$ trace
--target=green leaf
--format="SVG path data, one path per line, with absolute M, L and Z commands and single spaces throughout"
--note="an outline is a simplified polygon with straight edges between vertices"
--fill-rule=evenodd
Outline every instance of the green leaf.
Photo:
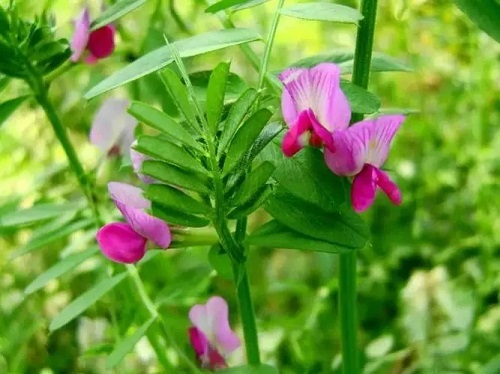
M 297 198 L 285 189 L 281 187 L 266 204 L 266 209 L 268 213 L 280 223 L 300 233 L 332 244 L 349 248 L 360 248 L 364 247 L 369 236 L 369 229 L 365 222 L 353 211 L 351 207 L 344 207 L 334 212 L 325 210 L 304 200 Z
M 167 223 L 177 225 L 189 227 L 203 227 L 207 226 L 210 222 L 208 219 L 192 214 L 185 213 L 169 207 L 164 206 L 158 203 L 153 201 L 152 206 L 152 213 L 157 217 L 166 221 Z
M 144 103 L 138 102 L 132 102 L 131 106 L 129 107 L 128 112 L 138 120 L 143 123 L 177 140 L 183 144 L 199 151 L 203 151 L 202 147 L 184 127 L 168 115 L 157 109 Z
M 269 120 L 272 114 L 268 109 L 261 109 L 253 114 L 239 129 L 231 141 L 227 151 L 223 169 L 223 174 L 226 174 L 232 170 L 244 156 L 246 152 L 250 149 Z
M 77 317 L 122 281 L 126 277 L 127 273 L 122 273 L 109 278 L 107 278 L 101 281 L 75 299 L 56 315 L 50 324 L 49 329 L 51 332 L 62 327 Z
M 227 374 L 277 374 L 279 373 L 277 369 L 276 368 L 269 365 L 262 364 L 258 366 L 239 366 L 219 371 L 220 373 Z
M 214 70 L 212 73 L 208 84 L 206 100 L 206 110 L 207 120 L 209 128 L 214 135 L 217 131 L 224 106 L 224 101 L 228 78 L 229 74 L 230 64 L 226 63 L 220 63 Z
M 25 95 L 16 98 L 5 101 L 1 103 L 0 104 L 0 127 L 17 109 L 30 95 Z
M 135 148 L 139 152 L 151 157 L 179 167 L 183 169 L 207 175 L 207 170 L 203 168 L 200 161 L 193 157 L 189 152 L 177 145 L 172 143 L 165 139 L 157 136 L 155 137 L 147 135 L 143 135 L 138 138 Z
M 340 87 L 346 96 L 350 104 L 352 112 L 357 113 L 369 114 L 377 112 L 381 105 L 380 99 L 372 93 L 348 81 L 341 80 Z
M 295 62 L 290 66 L 294 67 L 311 68 L 321 63 L 328 62 L 337 64 L 341 69 L 342 74 L 349 74 L 353 72 L 354 58 L 354 52 L 350 51 L 337 51 L 328 53 L 324 53 L 308 57 Z M 389 72 L 393 71 L 408 72 L 414 71 L 413 69 L 401 61 L 397 59 L 375 51 L 372 56 L 370 71 L 375 72 Z
M 219 154 L 226 151 L 228 145 L 231 140 L 255 102 L 258 96 L 257 90 L 250 88 L 242 94 L 234 104 L 233 104 L 225 121 L 218 148 Z
M 209 262 L 214 269 L 221 278 L 228 280 L 233 280 L 233 275 L 232 264 L 230 259 L 226 252 L 221 249 L 220 245 L 212 245 L 209 252 L 208 257 Z
M 147 188 L 145 196 L 150 200 L 157 202 L 166 207 L 168 207 L 188 213 L 197 214 L 207 214 L 211 212 L 211 207 L 206 205 L 203 203 L 186 194 L 177 188 L 161 184 L 150 184 Z
M 94 219 L 85 219 L 68 224 L 63 226 L 58 229 L 41 234 L 37 235 L 33 235 L 28 242 L 24 245 L 20 247 L 10 254 L 9 259 L 13 260 L 19 257 L 36 250 L 43 248 L 56 241 L 67 237 L 75 232 L 86 228 L 94 224 Z
M 87 100 L 120 86 L 140 78 L 153 72 L 160 70 L 174 61 L 171 51 L 171 47 L 167 45 L 143 56 L 112 75 L 89 90 L 84 96 Z M 183 58 L 194 56 L 261 39 L 260 35 L 254 31 L 249 29 L 235 28 L 237 29 L 227 29 L 209 32 L 173 43 Z
M 96 30 L 115 21 L 139 7 L 147 2 L 147 0 L 119 0 L 107 8 L 97 19 L 92 22 L 91 26 L 91 30 Z
M 48 269 L 37 277 L 26 287 L 24 291 L 26 295 L 32 294 L 46 285 L 50 281 L 57 278 L 78 266 L 84 262 L 89 258 L 99 251 L 97 246 L 93 246 L 87 250 L 70 255 L 60 260 L 55 264 Z
M 160 73 L 160 76 L 165 86 L 165 87 L 172 97 L 177 107 L 183 115 L 186 120 L 190 123 L 193 129 L 198 129 L 199 125 L 194 111 L 192 105 L 190 104 L 188 91 L 175 72 L 169 69 L 166 69 Z
M 351 250 L 341 246 L 337 246 L 321 240 L 305 235 L 291 229 L 275 220 L 271 220 L 249 235 L 245 241 L 247 244 L 262 247 L 292 249 L 317 252 L 334 253 L 347 252 Z
M 232 210 L 228 215 L 228 219 L 236 219 L 248 216 L 262 206 L 269 199 L 273 192 L 272 189 L 269 185 L 265 185 L 262 189 L 257 192 L 249 201 L 242 205 Z
M 283 128 L 282 123 L 278 122 L 272 122 L 265 127 L 259 135 L 253 145 L 248 154 L 245 158 L 245 164 L 247 165 L 264 150 L 267 145 L 280 133 Z
M 276 168 L 273 162 L 265 161 L 252 171 L 245 180 L 238 188 L 236 192 L 233 197 L 229 200 L 230 206 L 237 206 L 243 204 L 252 199 L 257 192 L 262 189 L 262 188 L 267 182 Z
M 235 6 L 230 9 L 233 12 L 251 8 L 265 3 L 271 0 L 247 0 L 247 2 L 240 5 Z
M 2 76 L 1 78 L 0 76 L 0 94 L 7 86 L 8 88 L 9 83 L 11 82 L 11 78 L 6 76 Z
M 500 3 L 496 0 L 453 0 L 456 6 L 464 13 L 483 31 L 495 40 L 500 43 L 500 24 L 499 20 L 500 10 Z
M 244 92 L 249 88 L 245 80 L 235 73 L 229 72 L 227 79 L 226 90 L 224 100 L 225 105 L 235 102 L 241 95 Z M 207 91 L 208 85 L 212 71 L 200 71 L 189 74 L 189 78 L 191 82 L 197 101 L 204 106 L 206 106 Z
M 249 2 L 249 0 L 221 0 L 216 3 L 212 5 L 211 5 L 205 9 L 205 13 L 214 13 L 230 8 L 230 7 L 240 5 Z
M 19 210 L 15 212 L 8 213 L 0 217 L 0 227 L 24 226 L 33 224 L 42 221 L 57 217 L 64 213 L 68 213 L 70 211 L 80 211 L 85 205 L 84 200 L 79 202 L 61 204 L 57 204 L 49 203 L 36 205 L 30 208 Z
M 143 161 L 141 172 L 142 173 L 151 177 L 159 181 L 163 182 L 182 188 L 207 194 L 211 191 L 208 185 L 208 178 L 200 174 L 196 174 L 186 171 L 174 166 L 161 161 L 151 160 Z
M 356 9 L 341 5 L 332 3 L 310 2 L 312 3 L 304 3 L 291 5 L 281 9 L 280 14 L 291 17 L 309 20 L 357 24 L 357 22 L 363 18 L 360 12 Z
M 123 340 L 117 343 L 114 349 L 109 356 L 107 360 L 107 368 L 112 369 L 120 363 L 129 352 L 131 352 L 140 339 L 146 334 L 149 328 L 155 321 L 155 317 L 152 317 L 147 321 L 140 327 L 131 335 Z

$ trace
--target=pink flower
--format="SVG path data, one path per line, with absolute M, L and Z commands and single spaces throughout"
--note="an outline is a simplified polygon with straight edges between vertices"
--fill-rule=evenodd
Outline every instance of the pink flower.
M 225 300 L 217 295 L 209 299 L 206 304 L 199 304 L 192 307 L 189 313 L 189 318 L 194 326 L 189 329 L 190 342 L 196 354 L 202 368 L 214 370 L 226 368 L 227 366 L 225 359 L 228 355 L 240 346 L 240 341 L 237 335 L 231 329 L 228 319 L 228 306 Z
M 116 182 L 110 182 L 108 185 L 108 190 L 117 207 L 125 218 L 126 223 L 120 222 L 116 222 L 105 225 L 98 232 L 96 237 L 99 245 L 104 255 L 113 261 L 120 263 L 134 263 L 140 260 L 145 254 L 148 240 L 152 241 L 159 247 L 165 249 L 170 245 L 171 237 L 169 226 L 163 221 L 146 213 L 146 210 L 151 208 L 151 203 L 143 197 L 141 189 L 127 184 Z
M 137 120 L 126 112 L 129 105 L 129 101 L 125 99 L 111 98 L 104 102 L 97 112 L 92 123 L 90 134 L 90 142 L 101 150 L 105 154 L 110 155 L 116 155 L 128 152 L 134 140 L 134 131 L 137 124 Z
M 402 198 L 400 190 L 384 171 L 380 169 L 387 158 L 392 140 L 405 118 L 401 115 L 385 115 L 372 120 L 367 120 L 357 123 L 345 130 L 336 132 L 333 138 L 333 150 L 329 148 L 325 149 L 325 160 L 327 165 L 335 174 L 343 176 L 354 176 L 351 192 L 351 200 L 354 208 L 358 213 L 366 210 L 374 201 L 377 187 L 380 187 L 393 203 L 397 205 L 401 204 Z
M 137 144 L 136 140 L 132 145 L 130 149 L 130 156 L 134 172 L 135 172 L 140 180 L 147 184 L 155 183 L 155 179 L 152 178 L 141 173 L 140 172 L 143 162 L 147 160 L 151 160 L 151 157 L 145 155 L 139 152 L 132 148 Z
M 337 65 L 330 63 L 322 63 L 310 69 L 300 68 L 290 68 L 281 73 L 279 77 L 284 86 L 282 98 L 282 111 L 284 119 L 289 128 L 283 139 L 282 150 L 287 157 L 291 157 L 308 144 L 318 147 L 324 145 L 331 150 L 333 146 L 332 133 L 338 130 L 342 130 L 348 127 L 351 114 L 350 107 L 346 97 L 340 88 L 340 69 Z
M 82 11 L 80 18 L 75 20 L 75 31 L 71 43 L 71 48 L 73 52 L 71 59 L 74 63 L 80 60 L 86 52 L 88 52 L 84 61 L 88 64 L 93 64 L 99 60 L 110 56 L 113 52 L 115 48 L 114 40 L 115 32 L 115 28 L 111 25 L 107 25 L 93 31 L 90 31 L 90 20 L 88 7 Z

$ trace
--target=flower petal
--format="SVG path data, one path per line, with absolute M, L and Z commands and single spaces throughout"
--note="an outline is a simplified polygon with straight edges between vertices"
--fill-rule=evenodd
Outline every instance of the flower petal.
M 137 234 L 131 226 L 126 223 L 118 222 L 105 225 L 97 232 L 96 239 L 104 255 L 111 260 L 118 263 L 134 263 L 139 261 L 144 256 L 146 249 L 146 245 L 147 239 Z
M 285 134 L 282 143 L 282 150 L 286 157 L 291 157 L 294 155 L 304 147 L 307 143 L 307 141 L 304 141 L 304 136 L 311 128 L 311 119 L 309 114 L 310 110 L 304 110 L 299 115 L 297 119 Z
M 134 172 L 135 172 L 141 181 L 142 181 L 147 184 L 155 183 L 155 179 L 152 178 L 141 173 L 140 172 L 143 162 L 152 158 L 150 157 L 145 155 L 133 149 L 137 142 L 133 142 L 135 143 L 132 143 L 132 147 L 130 149 L 130 156 Z
M 388 155 L 391 143 L 397 131 L 406 117 L 402 115 L 386 115 L 377 118 L 373 122 L 374 130 L 367 151 L 365 162 L 373 165 L 376 167 L 382 166 Z
M 284 88 L 282 94 L 282 99 L 281 103 L 282 109 L 282 114 L 285 121 L 289 127 L 293 125 L 297 119 L 301 110 L 298 110 L 295 102 L 291 95 L 286 87 L 289 81 L 293 79 L 297 75 L 302 73 L 307 69 L 297 68 L 290 68 L 283 71 L 279 76 L 279 78 L 284 85 Z
M 87 47 L 91 54 L 98 59 L 102 59 L 107 57 L 111 55 L 115 49 L 115 45 L 114 41 L 115 31 L 114 27 L 107 25 L 91 32 L 89 36 Z
M 365 157 L 367 148 L 373 133 L 373 122 L 366 119 L 366 121 L 359 122 L 345 130 L 335 132 L 332 136 L 333 144 L 331 148 L 327 147 L 324 153 L 326 165 L 336 174 L 348 176 L 358 174 L 361 170 L 365 162 Z
M 126 112 L 129 105 L 129 101 L 125 99 L 116 98 L 112 98 L 105 101 L 99 109 L 94 117 L 90 134 L 90 139 L 91 143 L 98 147 L 106 155 L 114 146 L 118 146 L 121 153 L 128 150 L 133 141 L 133 134 L 137 121 Z
M 385 172 L 377 168 L 375 169 L 377 176 L 377 184 L 384 192 L 388 197 L 393 204 L 398 205 L 402 204 L 402 196 L 401 192 L 398 187 L 390 178 Z
M 240 346 L 240 341 L 237 335 L 231 330 L 228 319 L 228 307 L 226 302 L 223 298 L 216 296 L 209 298 L 206 304 L 199 304 L 192 307 L 189 313 L 189 317 L 194 326 L 203 332 L 211 344 L 225 356 Z
M 377 185 L 377 177 L 376 168 L 366 163 L 361 172 L 354 178 L 351 190 L 351 200 L 353 207 L 356 212 L 362 212 L 369 208 L 372 204 L 375 198 Z
M 82 12 L 80 16 L 75 22 L 75 31 L 72 38 L 70 46 L 73 53 L 71 57 L 71 61 L 76 62 L 80 59 L 82 55 L 86 48 L 89 39 L 90 25 L 89 11 L 86 7 Z
M 337 65 L 330 63 L 322 63 L 311 69 L 303 69 L 287 70 L 280 78 L 284 85 L 284 91 L 288 92 L 282 96 L 282 108 L 285 120 L 289 125 L 294 122 L 290 120 L 293 113 L 293 103 L 297 113 L 307 109 L 312 109 L 320 124 L 330 132 L 344 129 L 348 127 L 351 114 L 350 107 L 346 97 L 340 88 L 340 69 Z
M 160 219 L 152 216 L 145 212 L 151 205 L 149 201 L 142 196 L 142 190 L 134 186 L 118 182 L 111 182 L 107 184 L 109 192 L 117 207 L 120 211 L 129 225 L 139 234 L 152 241 L 160 247 L 166 249 L 171 244 L 171 234 L 170 229 L 167 223 Z
M 195 327 L 192 327 L 188 330 L 189 334 L 189 338 L 192 346 L 197 356 L 201 357 L 202 356 L 207 355 L 209 350 L 209 344 L 208 340 L 201 330 Z

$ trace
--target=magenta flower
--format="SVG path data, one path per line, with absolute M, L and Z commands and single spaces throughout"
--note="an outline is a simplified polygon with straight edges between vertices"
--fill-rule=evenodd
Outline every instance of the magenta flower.
M 146 210 L 151 208 L 151 203 L 142 196 L 142 190 L 134 186 L 117 182 L 110 182 L 108 185 L 108 190 L 117 207 L 125 218 L 126 223 L 120 222 L 116 222 L 105 225 L 98 232 L 96 236 L 99 245 L 104 255 L 113 261 L 120 263 L 134 263 L 140 260 L 145 254 L 148 240 L 151 241 L 160 248 L 167 249 L 171 242 L 171 235 L 169 226 L 163 221 L 148 214 Z
M 199 304 L 192 307 L 189 313 L 189 318 L 194 326 L 189 329 L 190 342 L 196 354 L 202 368 L 213 370 L 222 369 L 227 367 L 225 359 L 232 352 L 240 346 L 240 341 L 237 335 L 231 329 L 228 319 L 228 306 L 225 300 L 217 295 L 209 299 L 206 304 Z
M 142 167 L 142 163 L 147 160 L 151 160 L 151 157 L 145 155 L 139 152 L 132 148 L 137 144 L 136 140 L 132 145 L 130 149 L 130 156 L 132 164 L 133 169 L 136 174 L 140 180 L 147 184 L 155 183 L 155 179 L 152 178 L 141 173 L 140 172 L 140 171 Z
M 284 119 L 289 128 L 283 139 L 282 146 L 283 153 L 288 157 L 292 156 L 309 143 L 310 145 L 318 147 L 324 145 L 331 150 L 333 146 L 332 134 L 336 131 L 345 129 L 348 127 L 351 114 L 350 107 L 346 97 L 340 88 L 340 69 L 337 65 L 330 63 L 322 63 L 310 69 L 300 68 L 293 68 L 285 70 L 279 77 L 284 86 L 282 97 L 282 111 Z
M 93 64 L 99 60 L 107 57 L 111 55 L 115 48 L 114 38 L 115 34 L 115 29 L 113 25 L 107 25 L 93 31 L 90 31 L 90 25 L 91 25 L 88 8 L 85 8 L 82 12 L 80 18 L 75 20 L 75 31 L 71 43 L 71 49 L 73 53 L 70 59 L 74 62 L 78 61 L 86 54 L 84 61 L 88 64 Z
M 125 99 L 115 98 L 110 98 L 104 102 L 97 112 L 92 123 L 90 134 L 90 142 L 101 150 L 105 154 L 109 156 L 121 154 L 122 155 L 128 152 L 134 140 L 134 131 L 137 124 L 137 120 L 126 112 L 129 105 L 129 101 Z
M 385 115 L 372 120 L 367 120 L 357 123 L 345 130 L 336 132 L 333 138 L 333 150 L 329 148 L 325 149 L 325 160 L 327 165 L 335 174 L 343 176 L 354 176 L 351 192 L 351 199 L 354 210 L 358 212 L 364 211 L 373 203 L 378 185 L 393 203 L 399 205 L 402 201 L 401 192 L 397 186 L 381 168 L 387 158 L 392 140 L 405 118 L 403 115 Z

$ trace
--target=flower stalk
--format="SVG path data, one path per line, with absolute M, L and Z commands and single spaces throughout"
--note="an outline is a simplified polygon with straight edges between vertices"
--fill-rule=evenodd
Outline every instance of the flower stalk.
M 358 359 L 357 329 L 356 294 L 356 252 L 352 251 L 348 253 L 343 253 L 339 255 L 339 292 L 338 296 L 340 320 L 341 324 L 342 356 L 343 373 L 348 374 L 359 374 Z M 361 0 L 360 8 L 363 18 L 359 24 L 356 42 L 352 82 L 366 89 L 368 85 L 370 72 L 374 35 L 377 5 L 377 0 Z M 363 114 L 357 113 L 353 113 L 351 123 L 357 122 L 363 119 Z

